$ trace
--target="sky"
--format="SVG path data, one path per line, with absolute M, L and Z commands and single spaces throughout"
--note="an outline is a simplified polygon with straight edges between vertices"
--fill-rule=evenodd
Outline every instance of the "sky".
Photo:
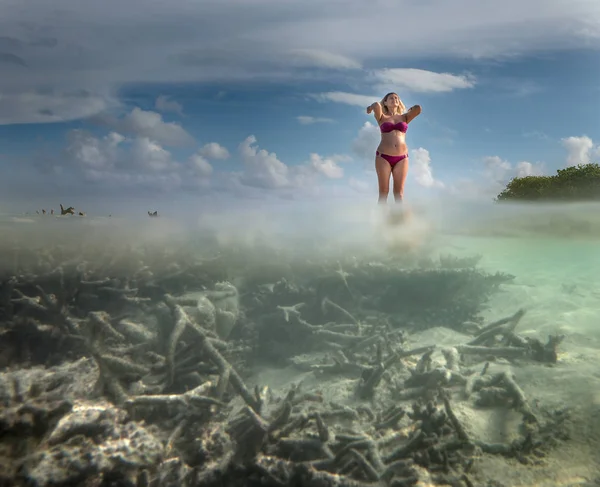
M 77 0 L 0 0 L 0 206 L 27 211 L 66 204 L 91 213 L 152 210 L 173 211 L 184 205 L 208 209 L 219 206 L 284 205 L 289 202 L 376 201 L 378 191 L 373 157 L 380 138 L 374 118 L 366 114 L 366 106 L 395 90 L 407 106 L 422 105 L 422 114 L 411 123 L 407 136 L 410 166 L 405 199 L 424 199 L 442 196 L 491 200 L 512 177 L 552 173 L 568 165 L 598 161 L 600 153 L 600 3 L 595 0 L 506 0 L 502 2 L 427 0 L 327 0 L 139 0 L 88 2 Z

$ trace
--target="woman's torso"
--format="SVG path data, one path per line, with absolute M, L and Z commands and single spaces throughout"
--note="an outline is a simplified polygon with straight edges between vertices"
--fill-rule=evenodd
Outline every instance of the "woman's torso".
M 400 130 L 392 130 L 391 132 L 381 133 L 381 141 L 377 149 L 379 152 L 391 155 L 402 155 L 408 152 L 405 133 Z M 381 132 L 381 126 L 386 123 L 398 124 L 404 121 L 405 117 L 403 115 L 387 116 L 384 115 L 379 122 L 379 127 Z

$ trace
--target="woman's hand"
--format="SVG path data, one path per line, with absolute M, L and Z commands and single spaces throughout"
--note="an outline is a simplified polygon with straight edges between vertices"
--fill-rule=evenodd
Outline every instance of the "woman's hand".
M 376 102 L 367 107 L 366 113 L 369 114 L 374 113 L 375 118 L 379 121 L 381 119 L 382 115 L 382 108 L 380 102 Z
M 367 106 L 366 112 L 367 114 L 371 114 L 375 109 L 379 107 L 380 109 L 380 104 L 379 102 L 375 102 L 368 107 Z
M 422 110 L 422 109 L 420 105 L 415 105 L 408 109 L 408 110 L 405 114 L 406 123 L 408 123 L 421 114 Z

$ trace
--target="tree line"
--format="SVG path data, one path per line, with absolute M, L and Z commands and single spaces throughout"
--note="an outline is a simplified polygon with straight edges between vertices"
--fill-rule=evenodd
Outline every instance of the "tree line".
M 516 177 L 511 180 L 500 194 L 496 197 L 496 201 L 591 201 L 600 200 L 600 165 L 595 162 L 559 169 L 555 175 L 545 176 L 536 176 Z

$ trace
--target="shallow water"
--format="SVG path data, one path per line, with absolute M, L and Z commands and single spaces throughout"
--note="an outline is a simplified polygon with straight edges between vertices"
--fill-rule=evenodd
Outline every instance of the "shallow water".
M 485 324 L 513 314 L 521 308 L 527 311 L 514 332 L 545 341 L 549 335 L 566 335 L 559 351 L 559 362 L 550 368 L 543 364 L 499 362 L 491 367 L 510 367 L 528 398 L 550 406 L 574 409 L 573 437 L 548 454 L 546 467 L 515 465 L 491 455 L 481 460 L 487 472 L 481 474 L 480 481 L 499 481 L 510 464 L 515 476 L 506 485 L 583 485 L 600 475 L 593 453 L 600 442 L 600 373 L 597 365 L 600 354 L 600 210 L 599 205 L 537 206 L 459 204 L 437 203 L 412 207 L 407 218 L 396 218 L 364 206 L 319 209 L 304 207 L 293 211 L 225 213 L 182 218 L 161 217 L 135 219 L 6 215 L 0 218 L 1 269 L 5 278 L 14 268 L 15 257 L 32 260 L 23 247 L 51 249 L 58 244 L 87 252 L 88 263 L 109 248 L 115 255 L 122 251 L 128 266 L 134 259 L 131 248 L 150 248 L 168 253 L 173 245 L 206 259 L 228 256 L 226 280 L 251 293 L 254 285 L 273 284 L 283 278 L 292 283 L 304 260 L 308 275 L 321 265 L 329 265 L 336 276 L 353 275 L 375 264 L 419 269 L 431 264 L 439 268 L 440 257 L 478 258 L 474 268 L 492 274 L 497 272 L 513 275 L 514 280 L 502 284 L 479 311 Z M 248 382 L 278 390 L 302 381 L 309 387 L 329 389 L 325 394 L 331 399 L 351 405 L 357 403 L 350 391 L 355 378 L 336 381 L 299 371 L 288 363 L 270 366 L 262 363 L 254 371 L 246 370 Z M 411 333 L 408 340 L 415 345 L 455 346 L 470 340 L 468 334 L 440 325 Z M 489 412 L 479 410 L 466 403 L 458 409 L 462 419 L 472 425 L 473 433 L 500 443 L 504 437 Z M 558 461 L 563 454 L 580 456 L 568 469 Z M 273 309 L 295 303 L 272 303 Z M 73 250 L 72 257 L 78 259 L 77 250 Z
M 516 279 L 492 300 L 490 314 L 508 311 L 507 307 L 526 306 L 536 325 L 544 322 L 544 329 L 565 327 L 594 337 L 600 333 L 594 325 L 600 316 L 600 206 L 592 205 L 543 206 L 521 205 L 444 205 L 438 203 L 413 209 L 407 222 L 395 223 L 371 208 L 363 206 L 320 209 L 298 208 L 294 211 L 265 212 L 261 211 L 208 214 L 184 220 L 170 217 L 130 219 L 99 217 L 69 217 L 29 215 L 0 215 L 0 239 L 2 246 L 15 244 L 50 247 L 54 243 L 82 243 L 91 247 L 104 243 L 124 247 L 134 245 L 168 245 L 174 242 L 198 247 L 200 252 L 218 253 L 220 248 L 237 247 L 252 260 L 276 250 L 281 259 L 395 259 L 402 261 L 408 254 L 437 259 L 441 254 L 462 257 L 481 256 L 476 266 L 489 272 L 502 272 L 514 275 Z M 11 261 L 6 253 L 2 260 L 4 264 Z M 574 230 L 572 222 L 579 222 Z
M 568 329 L 577 334 L 589 335 L 589 344 L 594 344 L 600 335 L 600 291 L 600 205 L 539 206 L 527 205 L 444 205 L 437 203 L 412 209 L 411 216 L 405 223 L 391 222 L 387 216 L 366 206 L 318 209 L 303 207 L 293 210 L 273 212 L 258 211 L 209 214 L 185 220 L 170 217 L 130 219 L 99 217 L 69 217 L 29 215 L 0 215 L 0 240 L 3 247 L 11 241 L 34 246 L 82 242 L 91 247 L 103 243 L 124 247 L 134 245 L 164 245 L 166 249 L 172 243 L 197 246 L 200 252 L 218 253 L 220 248 L 239 247 L 241 253 L 248 251 L 248 259 L 257 259 L 276 250 L 280 259 L 347 259 L 370 260 L 397 258 L 401 262 L 410 254 L 434 259 L 446 255 L 461 257 L 481 256 L 476 266 L 491 273 L 500 272 L 514 275 L 516 279 L 491 301 L 489 315 L 510 311 L 511 307 L 527 306 L 532 327 L 542 326 L 541 331 Z M 1 263 L 11 262 L 6 253 Z M 571 229 L 572 222 L 578 222 L 579 228 Z

